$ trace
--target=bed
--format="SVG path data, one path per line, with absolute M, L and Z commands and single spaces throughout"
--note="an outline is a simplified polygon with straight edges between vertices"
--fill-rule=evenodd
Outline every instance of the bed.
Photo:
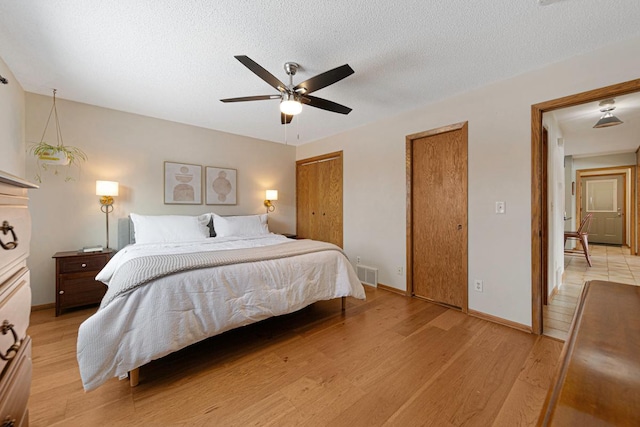
M 77 356 L 84 389 L 93 390 L 111 378 L 130 375 L 132 386 L 137 382 L 138 367 L 212 336 L 271 317 L 294 312 L 318 301 L 350 296 L 365 299 L 364 290 L 345 254 L 336 245 L 310 240 L 295 240 L 267 232 L 266 215 L 236 217 L 200 216 L 139 216 L 132 213 L 136 243 L 126 246 L 114 256 L 96 278 L 107 285 L 108 289 L 97 312 L 80 325 L 77 346 Z

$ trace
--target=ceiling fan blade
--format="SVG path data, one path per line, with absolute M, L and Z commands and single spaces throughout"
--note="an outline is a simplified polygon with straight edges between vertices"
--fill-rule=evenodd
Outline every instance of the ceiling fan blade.
M 277 99 L 281 99 L 281 95 L 262 95 L 258 96 L 253 96 L 241 97 L 233 98 L 221 99 L 220 101 L 225 103 L 232 102 L 240 102 L 249 101 L 264 100 Z
M 243 55 L 233 56 L 259 77 L 269 84 L 269 85 L 282 92 L 287 86 L 277 78 L 270 73 L 265 69 L 254 61 L 248 57 Z
M 286 115 L 285 113 L 281 113 L 281 124 L 288 124 L 292 121 L 293 117 L 293 115 Z
M 316 91 L 339 81 L 354 73 L 354 70 L 347 64 L 346 64 L 315 76 L 301 83 L 294 87 L 294 91 L 304 94 L 307 94 Z
M 333 112 L 344 114 L 349 114 L 352 110 L 352 109 L 343 105 L 325 99 L 307 95 L 301 97 L 302 103 L 306 104 L 310 106 L 322 109 Z

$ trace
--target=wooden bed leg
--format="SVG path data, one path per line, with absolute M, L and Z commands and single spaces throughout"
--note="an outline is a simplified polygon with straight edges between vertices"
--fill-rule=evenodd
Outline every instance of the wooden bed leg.
M 341 297 L 341 310 L 344 311 L 345 311 L 346 307 L 346 297 L 342 296 L 344 297 Z
M 129 375 L 130 387 L 136 387 L 139 383 L 139 368 L 132 369 L 134 370 L 129 371 Z

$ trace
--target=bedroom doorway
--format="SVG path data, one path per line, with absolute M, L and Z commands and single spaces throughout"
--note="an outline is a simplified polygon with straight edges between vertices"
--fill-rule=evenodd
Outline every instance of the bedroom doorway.
M 531 106 L 531 181 L 531 270 L 532 332 L 536 334 L 543 334 L 543 277 L 548 273 L 543 268 L 543 260 L 548 258 L 549 254 L 548 245 L 543 244 L 543 236 L 545 232 L 543 225 L 548 214 L 546 207 L 542 204 L 544 187 L 546 183 L 543 179 L 543 169 L 547 165 L 543 162 L 542 147 L 542 119 L 543 113 L 583 104 L 640 92 L 640 79 L 629 81 L 548 101 Z M 631 252 L 635 255 L 637 251 L 637 243 L 635 237 L 631 240 Z M 637 210 L 639 206 L 634 206 L 633 211 Z
M 407 173 L 407 290 L 410 295 L 460 310 L 466 313 L 468 309 L 468 202 L 467 198 L 468 188 L 468 122 L 448 126 L 412 135 L 406 136 Z

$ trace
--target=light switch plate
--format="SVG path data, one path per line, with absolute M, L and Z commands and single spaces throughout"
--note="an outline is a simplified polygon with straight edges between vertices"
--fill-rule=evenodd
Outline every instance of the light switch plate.
M 502 201 L 497 201 L 495 205 L 495 210 L 496 214 L 505 214 L 506 212 L 506 202 Z

